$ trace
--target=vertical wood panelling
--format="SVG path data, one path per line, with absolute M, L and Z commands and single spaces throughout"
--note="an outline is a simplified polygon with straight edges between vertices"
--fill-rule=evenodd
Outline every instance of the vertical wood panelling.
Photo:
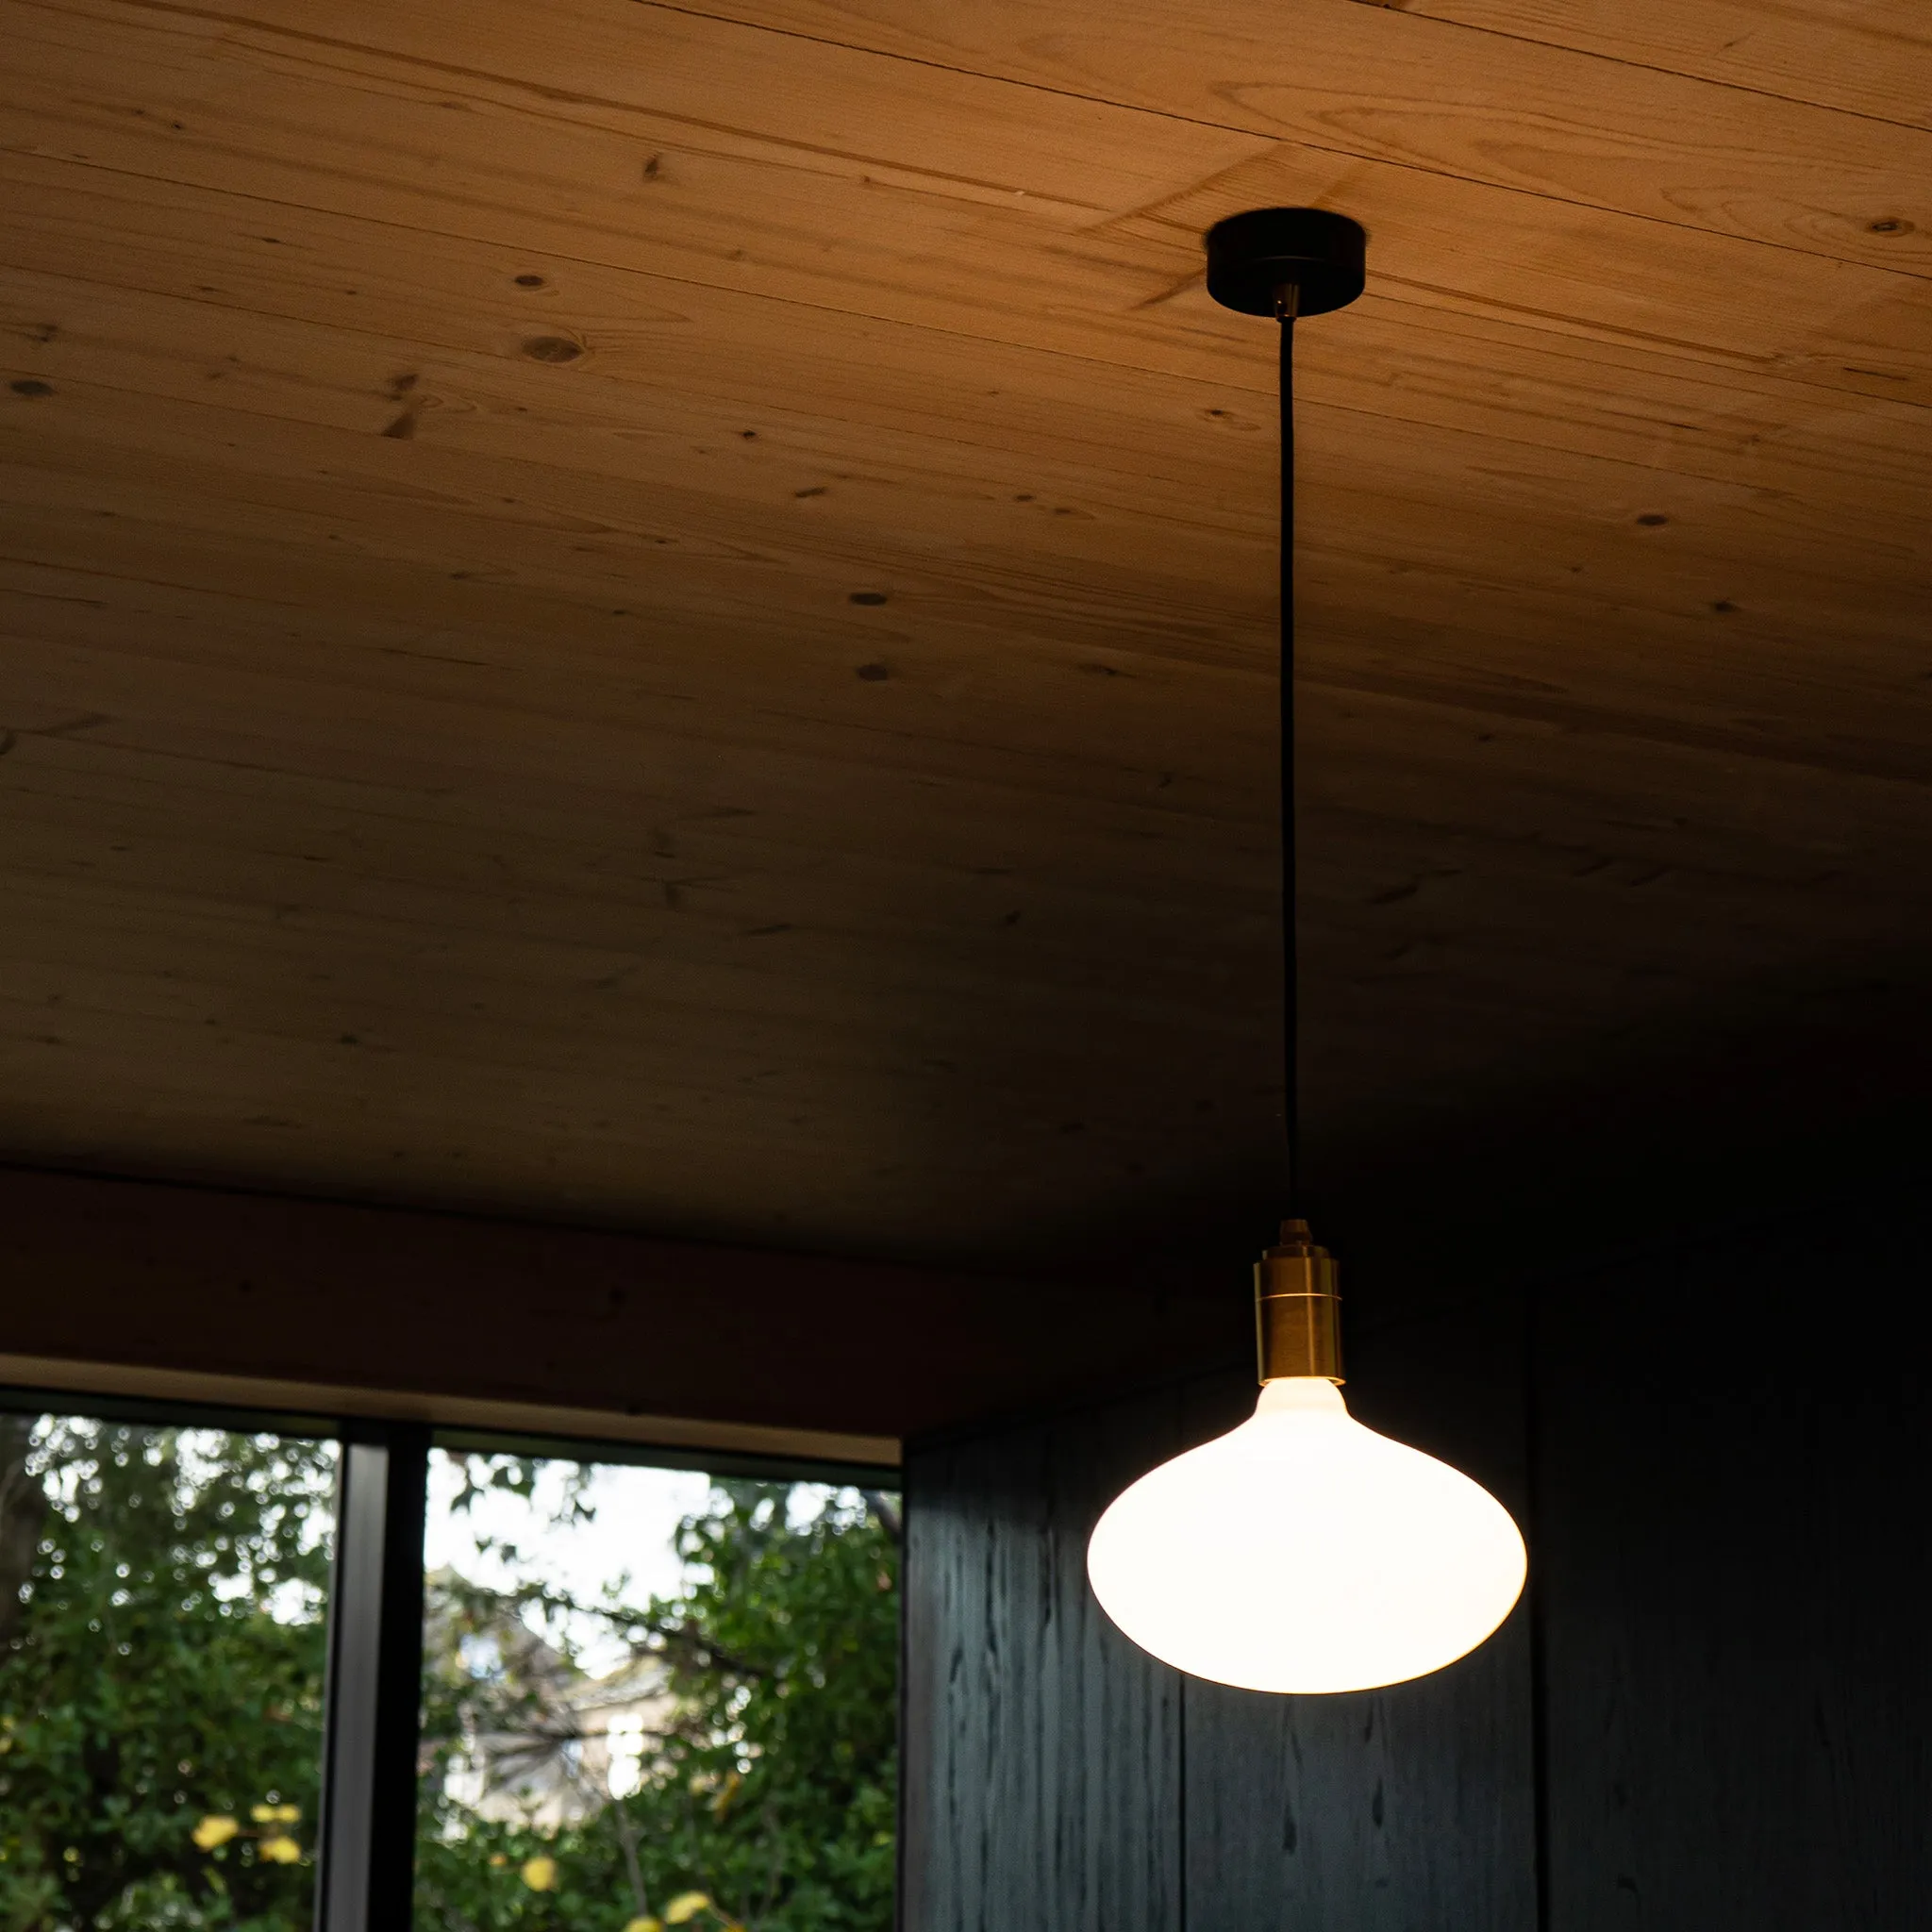
M 1234 1425 L 1253 1403 L 1253 1381 L 1241 1370 L 1181 1389 L 909 1456 L 906 1932 L 1214 1932 L 1214 1928 L 1530 1932 L 1535 1917 L 1527 1625 L 1520 1616 L 1476 1656 L 1428 1681 L 1362 1697 L 1276 1699 L 1180 1679 L 1141 1656 L 1107 1624 L 1085 1587 L 1084 1543 L 1094 1516 L 1124 1481 L 1180 1447 Z M 1363 1419 L 1456 1460 L 1522 1507 L 1521 1346 L 1514 1308 L 1502 1306 L 1358 1337 L 1353 1400 Z
M 1925 1624 L 1932 1594 L 1932 1408 L 1920 1338 L 1924 1260 L 1904 1196 L 1653 1250 L 1550 1282 L 1527 1311 L 1509 1296 L 1351 1336 L 1351 1403 L 1361 1419 L 1465 1467 L 1516 1508 L 1530 1532 L 1540 1671 L 1527 1603 L 1485 1647 L 1434 1677 L 1356 1697 L 1277 1699 L 1174 1680 L 1107 1628 L 1086 1593 L 1080 1554 L 1092 1515 L 1124 1478 L 1237 1419 L 1249 1394 L 1236 1375 L 914 1456 L 907 1932 L 1894 1932 L 1924 1922 L 1932 1874 L 1932 1657 Z
M 1535 1924 L 1533 1761 L 1528 1620 L 1521 1607 L 1501 1633 L 1473 1655 L 1436 1675 L 1368 1694 L 1280 1698 L 1191 1682 L 1187 1689 L 1188 1924 L 1281 1932 L 1532 1932 Z M 1351 1407 L 1362 1421 L 1443 1457 L 1479 1478 L 1522 1515 L 1524 1487 L 1520 1322 L 1510 1302 L 1351 1336 Z
M 905 1932 L 1174 1932 L 1180 1922 L 1179 1679 L 1128 1644 L 1106 1620 L 1085 1584 L 1085 1541 L 1093 1520 L 1121 1485 L 1180 1447 L 1181 1398 L 1170 1393 L 917 1454 L 908 1458 L 907 1806 L 902 1912 Z
M 1274 1932 L 1535 1932 L 1535 1903 L 1526 1621 L 1519 1614 L 1490 1645 L 1435 1676 L 1377 1692 L 1327 1697 L 1274 1698 L 1191 1682 L 1188 1688 L 1188 1894 L 1190 1925 Z
M 1932 1647 L 1926 1641 L 1932 1577 L 1932 1417 L 1923 1356 L 1924 1247 L 1906 1212 L 1816 1214 L 1561 1285 L 1543 1311 L 1539 1357 L 1542 1570 L 1548 1607 L 1549 1840 L 1553 1932 L 1750 1927 L 1752 1932 L 1890 1932 L 1925 1923 L 1932 1884 Z

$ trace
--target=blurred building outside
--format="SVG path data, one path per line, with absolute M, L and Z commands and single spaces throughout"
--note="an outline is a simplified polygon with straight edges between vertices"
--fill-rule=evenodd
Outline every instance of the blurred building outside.
M 517 1686 L 514 1707 L 501 1708 L 493 1722 L 479 1715 L 485 1699 L 466 1710 L 461 1747 L 450 1759 L 442 1786 L 444 1795 L 477 1819 L 547 1831 L 585 1821 L 610 1801 L 634 1795 L 658 1759 L 677 1717 L 677 1700 L 669 1688 L 666 1662 L 654 1655 L 639 1655 L 604 1674 L 589 1675 L 507 1606 L 459 1634 L 449 1627 L 456 1603 L 476 1594 L 455 1571 L 443 1568 L 426 1578 L 429 1611 L 428 1651 L 454 1650 L 480 1687 L 494 1683 Z

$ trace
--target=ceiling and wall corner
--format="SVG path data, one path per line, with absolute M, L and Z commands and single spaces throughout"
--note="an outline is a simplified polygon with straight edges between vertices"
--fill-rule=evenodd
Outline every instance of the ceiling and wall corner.
M 1372 232 L 1368 294 L 1303 341 L 1301 467 L 1306 1074 L 1316 1198 L 1360 1250 L 1495 1227 L 1539 1199 L 1584 1221 L 1733 1149 L 1747 1168 L 1802 1130 L 1892 1132 L 1924 1087 L 1932 666 L 1925 632 L 1932 379 L 1932 29 L 1910 0 L 1804 0 L 1769 17 L 1734 0 L 911 4 L 913 0 L 562 0 L 536 11 L 499 0 L 8 0 L 3 96 L 0 622 L 0 1154 L 14 1162 L 1021 1275 L 1139 1273 L 1232 1294 L 1274 1208 L 1273 343 L 1204 293 L 1198 238 L 1221 215 L 1273 201 L 1342 208 Z M 1393 1234 L 1360 1222 L 1369 1196 L 1404 1205 Z

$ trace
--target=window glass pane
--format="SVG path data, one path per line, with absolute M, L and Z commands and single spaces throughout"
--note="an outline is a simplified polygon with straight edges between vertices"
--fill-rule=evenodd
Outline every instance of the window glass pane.
M 437 1452 L 432 1455 L 426 1549 L 423 1785 L 416 1865 L 419 1932 L 481 1932 L 541 1927 L 641 1932 L 685 1924 L 697 1932 L 891 1932 L 892 1905 L 898 1631 L 898 1506 L 891 1495 L 815 1485 L 712 1478 L 686 1472 Z
M 109 1932 L 168 1927 L 306 1932 L 313 1913 L 315 1807 L 320 1776 L 326 1600 L 337 1457 L 333 1441 L 0 1412 L 0 1925 Z

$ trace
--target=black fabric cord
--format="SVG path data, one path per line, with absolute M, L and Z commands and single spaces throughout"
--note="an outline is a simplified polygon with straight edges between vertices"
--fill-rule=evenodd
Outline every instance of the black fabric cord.
M 1279 552 L 1279 748 L 1284 997 L 1284 1148 L 1286 1163 L 1286 1213 L 1298 1217 L 1304 1214 L 1300 1107 L 1300 1068 L 1297 901 L 1294 558 L 1294 471 L 1292 353 L 1297 290 L 1290 285 L 1279 297 L 1280 534 Z

